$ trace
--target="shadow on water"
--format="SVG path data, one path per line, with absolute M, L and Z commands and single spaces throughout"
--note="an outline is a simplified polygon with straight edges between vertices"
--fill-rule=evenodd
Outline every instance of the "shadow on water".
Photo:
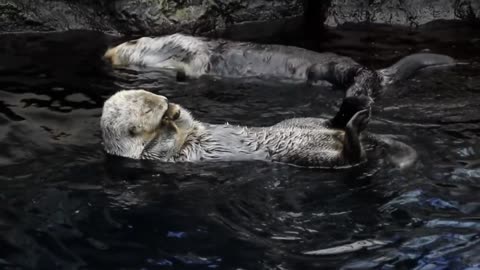
M 383 98 L 379 100 L 369 129 L 373 132 L 400 136 L 420 153 L 418 161 L 411 168 L 399 169 L 377 155 L 365 166 L 337 171 L 298 168 L 286 165 L 257 162 L 235 162 L 192 164 L 166 164 L 117 158 L 105 155 L 102 150 L 98 123 L 104 100 L 121 88 L 145 88 L 164 95 L 188 108 L 202 121 L 251 125 L 268 125 L 289 117 L 332 115 L 338 107 L 343 93 L 326 88 L 311 88 L 304 85 L 288 85 L 251 79 L 230 81 L 207 78 L 177 83 L 173 73 L 150 70 L 111 70 L 102 63 L 100 56 L 117 39 L 92 32 L 70 32 L 55 34 L 0 35 L 0 191 L 0 269 L 279 269 L 342 268 L 459 269 L 480 267 L 480 203 L 478 196 L 480 185 L 480 37 L 468 28 L 443 28 L 420 33 L 388 28 L 346 28 L 334 32 L 328 42 L 317 44 L 313 41 L 287 41 L 292 44 L 349 55 L 373 67 L 385 67 L 404 54 L 426 49 L 449 54 L 469 64 L 446 70 L 431 70 L 389 88 Z

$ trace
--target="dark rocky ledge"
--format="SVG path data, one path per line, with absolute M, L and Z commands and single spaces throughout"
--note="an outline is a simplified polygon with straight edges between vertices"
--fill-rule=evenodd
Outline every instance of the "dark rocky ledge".
M 303 23 L 303 8 L 302 1 L 296 0 L 185 0 L 0 0 L 0 32 L 53 31 L 61 31 L 77 29 L 96 30 L 113 34 L 140 35 L 155 35 L 179 32 L 201 35 L 217 35 L 226 36 L 236 35 L 240 37 L 275 35 L 294 30 Z
M 480 0 L 431 0 L 427 1 L 409 0 L 207 0 L 0 0 L 0 32 L 59 31 L 78 29 L 95 30 L 113 34 L 130 35 L 156 35 L 180 32 L 199 35 L 218 36 L 241 39 L 276 36 L 286 33 L 291 33 L 301 29 L 305 19 L 310 29 L 322 29 L 324 25 L 334 27 L 347 23 L 377 23 L 415 27 L 437 20 L 460 20 L 478 23 L 480 19 Z
M 412 0 L 331 0 L 330 4 L 326 11 L 324 24 L 333 27 L 347 23 L 357 23 L 366 22 L 415 27 L 429 23 L 436 20 L 456 20 L 475 21 L 480 19 L 480 0 L 430 0 L 426 1 Z

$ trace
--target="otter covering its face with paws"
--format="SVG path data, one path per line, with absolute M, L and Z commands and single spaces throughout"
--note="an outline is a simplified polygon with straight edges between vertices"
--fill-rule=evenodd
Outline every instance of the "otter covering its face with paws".
M 246 127 L 227 125 L 215 125 L 196 121 L 187 110 L 176 104 L 170 103 L 165 97 L 142 90 L 131 90 L 117 92 L 105 102 L 101 119 L 101 126 L 105 150 L 110 154 L 137 159 L 150 159 L 168 162 L 183 161 L 192 162 L 206 160 L 268 160 L 306 166 L 325 167 L 339 167 L 355 165 L 365 160 L 365 153 L 360 141 L 360 135 L 367 125 L 370 115 L 370 100 L 362 97 L 351 97 L 357 102 L 345 102 L 337 115 L 330 120 L 315 118 L 293 118 L 268 127 Z

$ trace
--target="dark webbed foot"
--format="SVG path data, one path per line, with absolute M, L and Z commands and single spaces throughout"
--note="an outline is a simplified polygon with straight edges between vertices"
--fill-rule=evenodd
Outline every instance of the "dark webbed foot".
M 368 109 L 362 110 L 356 113 L 348 123 L 346 128 L 351 130 L 356 133 L 359 134 L 366 128 L 371 116 L 371 111 L 368 107 Z
M 344 98 L 339 110 L 335 116 L 335 117 L 330 120 L 330 126 L 333 128 L 344 129 L 349 121 L 354 117 L 356 113 L 361 111 L 366 110 L 370 111 L 371 105 L 373 102 L 371 98 L 367 96 L 356 96 Z
M 351 164 L 356 164 L 365 160 L 366 155 L 364 150 L 361 144 L 360 137 L 360 133 L 366 128 L 368 123 L 370 119 L 370 108 L 356 112 L 347 124 L 345 129 L 345 133 L 343 153 L 344 158 Z

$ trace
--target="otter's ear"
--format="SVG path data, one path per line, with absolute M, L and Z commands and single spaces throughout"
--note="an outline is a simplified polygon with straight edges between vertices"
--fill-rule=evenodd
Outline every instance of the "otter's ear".
M 132 137 L 137 135 L 141 133 L 142 131 L 142 127 L 138 125 L 133 125 L 135 126 L 130 126 L 128 129 L 129 135 L 132 136 Z

